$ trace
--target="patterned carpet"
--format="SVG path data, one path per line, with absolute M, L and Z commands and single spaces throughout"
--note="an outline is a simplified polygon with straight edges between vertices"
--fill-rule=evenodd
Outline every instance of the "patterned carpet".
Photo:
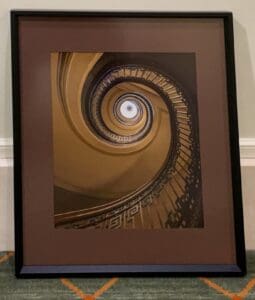
M 51 300 L 56 299 L 78 299 L 93 300 L 97 299 L 118 300 L 130 299 L 134 300 L 139 299 L 144 299 L 148 300 L 157 299 L 163 300 L 168 299 L 188 300 L 199 299 L 231 299 L 235 300 L 246 299 L 255 299 L 255 251 L 251 252 L 247 252 L 248 268 L 248 275 L 243 278 L 146 278 L 127 278 L 73 279 L 67 279 L 63 278 L 57 279 L 49 279 L 17 280 L 13 274 L 14 265 L 13 252 L 4 253 L 0 253 L 0 300 L 41 299 Z

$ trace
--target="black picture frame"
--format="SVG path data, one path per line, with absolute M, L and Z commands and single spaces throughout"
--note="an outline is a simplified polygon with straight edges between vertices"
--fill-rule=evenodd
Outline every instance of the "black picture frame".
M 70 276 L 110 276 L 114 275 L 123 276 L 148 276 L 152 275 L 167 276 L 242 276 L 246 274 L 246 266 L 242 201 L 238 126 L 235 71 L 234 52 L 233 19 L 232 13 L 228 12 L 114 12 L 50 11 L 29 11 L 15 10 L 11 12 L 11 33 L 12 55 L 12 80 L 13 102 L 13 127 L 14 149 L 14 193 L 15 215 L 15 273 L 18 278 Z M 26 17 L 41 18 L 48 17 L 60 18 L 77 17 L 103 17 L 118 18 L 177 18 L 181 19 L 194 18 L 221 18 L 224 22 L 225 48 L 225 53 L 227 77 L 227 88 L 229 123 L 229 131 L 231 155 L 231 162 L 234 224 L 235 240 L 236 264 L 232 265 L 163 265 L 71 265 L 56 266 L 52 265 L 46 266 L 28 266 L 24 265 L 23 252 L 23 220 L 22 183 L 21 118 L 20 66 L 19 53 L 20 49 L 19 38 L 19 17 Z

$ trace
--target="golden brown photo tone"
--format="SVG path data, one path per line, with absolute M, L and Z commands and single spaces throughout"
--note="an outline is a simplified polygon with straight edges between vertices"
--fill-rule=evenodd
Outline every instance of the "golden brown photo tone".
M 53 124 L 54 177 L 54 213 L 55 227 L 69 229 L 162 229 L 203 227 L 203 220 L 197 103 L 196 86 L 196 68 L 195 55 L 191 53 L 72 53 L 51 53 L 52 108 Z

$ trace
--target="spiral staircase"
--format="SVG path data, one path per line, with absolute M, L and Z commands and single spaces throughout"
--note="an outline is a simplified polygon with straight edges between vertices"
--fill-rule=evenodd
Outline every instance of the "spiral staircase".
M 179 85 L 164 67 L 140 54 L 115 53 L 53 53 L 51 57 L 54 171 L 54 198 L 55 226 L 59 228 L 116 229 L 153 229 L 203 226 L 198 128 L 196 106 Z

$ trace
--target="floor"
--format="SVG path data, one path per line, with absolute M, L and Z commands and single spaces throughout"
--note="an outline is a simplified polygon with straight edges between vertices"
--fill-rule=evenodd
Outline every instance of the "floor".
M 121 300 L 128 299 L 133 300 L 140 299 L 144 299 L 148 300 L 157 299 L 163 300 L 168 299 L 189 300 L 198 299 L 231 299 L 235 300 L 248 299 L 255 299 L 255 251 L 251 252 L 247 252 L 248 268 L 248 273 L 246 277 L 240 278 L 95 278 L 79 279 L 75 278 L 69 279 L 64 278 L 54 279 L 16 279 L 14 275 L 14 261 L 13 252 L 0 252 L 0 300 L 43 299 L 51 300 L 56 299 L 65 299 L 69 300 L 73 299 L 96 300 L 94 299 Z

